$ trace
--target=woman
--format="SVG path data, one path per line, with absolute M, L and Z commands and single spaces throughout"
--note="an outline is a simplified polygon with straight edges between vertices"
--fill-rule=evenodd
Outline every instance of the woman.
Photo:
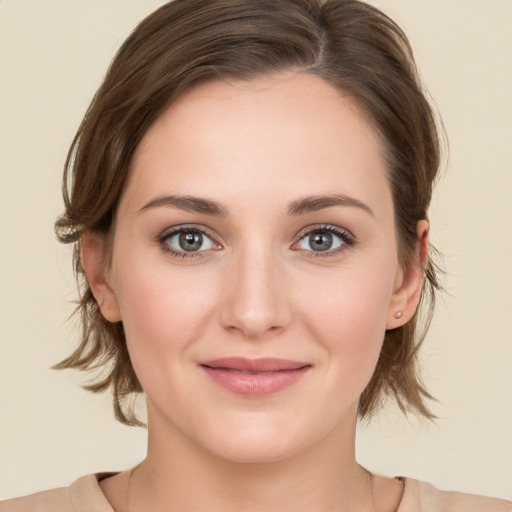
M 84 326 L 81 346 L 57 367 L 87 369 L 104 363 L 110 373 L 91 390 L 113 389 L 116 417 L 126 424 L 139 424 L 125 400 L 133 392 L 145 391 L 148 413 L 148 457 L 134 469 L 116 474 L 83 477 L 70 487 L 4 503 L 2 510 L 231 510 L 348 510 L 360 511 L 511 510 L 505 501 L 442 492 L 412 479 L 375 476 L 357 464 L 354 451 L 356 418 L 372 415 L 387 394 L 404 409 L 432 418 L 415 364 L 423 331 L 417 327 L 418 305 L 423 300 L 428 310 L 438 283 L 429 250 L 427 211 L 439 163 L 439 145 L 433 115 L 419 85 L 407 40 L 396 25 L 374 8 L 356 1 L 221 1 L 175 0 L 145 20 L 123 45 L 86 116 L 69 153 L 64 181 L 71 177 L 71 191 L 65 193 L 66 212 L 56 224 L 61 241 L 75 244 L 75 265 L 83 281 L 80 309 Z

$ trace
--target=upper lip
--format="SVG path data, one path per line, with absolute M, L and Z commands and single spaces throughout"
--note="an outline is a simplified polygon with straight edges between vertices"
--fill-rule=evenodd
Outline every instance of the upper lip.
M 277 358 L 268 358 L 250 359 L 242 357 L 229 357 L 210 360 L 201 362 L 199 365 L 215 369 L 223 369 L 254 372 L 274 372 L 279 371 L 294 370 L 310 366 L 309 363 Z

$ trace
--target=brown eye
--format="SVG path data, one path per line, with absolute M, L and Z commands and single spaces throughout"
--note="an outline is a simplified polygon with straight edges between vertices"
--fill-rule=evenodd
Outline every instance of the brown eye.
M 203 242 L 203 237 L 201 233 L 195 232 L 184 232 L 179 235 L 179 244 L 180 248 L 186 251 L 195 251 L 200 249 Z

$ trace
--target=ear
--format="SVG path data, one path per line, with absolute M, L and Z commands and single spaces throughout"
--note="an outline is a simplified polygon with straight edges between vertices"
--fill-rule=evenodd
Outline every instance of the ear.
M 420 220 L 417 225 L 417 246 L 416 251 L 407 269 L 399 269 L 395 281 L 395 288 L 389 306 L 386 324 L 386 329 L 394 329 L 407 323 L 413 316 L 417 308 L 420 299 L 421 291 L 425 276 L 429 247 L 429 225 L 427 220 Z
M 96 300 L 105 319 L 111 322 L 117 322 L 121 320 L 121 317 L 113 287 L 111 285 L 109 277 L 105 236 L 94 232 L 86 232 L 81 239 L 81 260 L 89 284 Z

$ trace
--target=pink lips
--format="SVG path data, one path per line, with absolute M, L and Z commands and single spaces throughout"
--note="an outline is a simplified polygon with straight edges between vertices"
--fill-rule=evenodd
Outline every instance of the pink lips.
M 259 397 L 278 392 L 298 382 L 311 367 L 309 363 L 273 358 L 249 359 L 238 357 L 230 357 L 201 362 L 200 366 L 216 383 L 228 390 L 237 394 L 250 397 Z

